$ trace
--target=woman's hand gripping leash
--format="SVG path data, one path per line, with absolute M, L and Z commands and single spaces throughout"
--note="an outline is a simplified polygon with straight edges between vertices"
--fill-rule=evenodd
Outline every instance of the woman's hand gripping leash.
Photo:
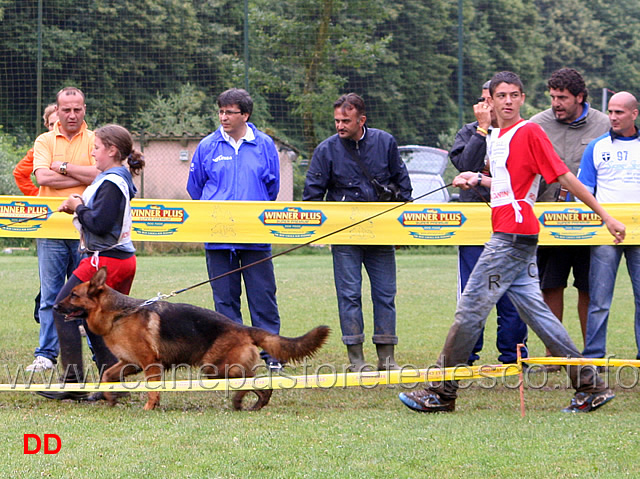
M 58 209 L 59 212 L 64 212 L 69 214 L 73 214 L 79 205 L 83 204 L 82 196 L 78 194 L 71 194 L 60 206 Z

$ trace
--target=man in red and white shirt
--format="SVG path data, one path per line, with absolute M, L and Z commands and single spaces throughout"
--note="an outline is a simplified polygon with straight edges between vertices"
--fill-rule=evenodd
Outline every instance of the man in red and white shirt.
M 608 214 L 558 157 L 541 126 L 524 121 L 519 114 L 525 97 L 519 76 L 511 72 L 500 72 L 491 79 L 488 104 L 496 112 L 499 129 L 493 129 L 489 153 L 492 178 L 473 171 L 462 173 L 455 178 L 453 184 L 464 189 L 479 185 L 491 187 L 492 226 L 494 231 L 475 267 L 459 300 L 455 318 L 438 361 L 438 366 L 444 368 L 465 364 L 493 306 L 503 294 L 507 293 L 524 321 L 540 338 L 555 357 L 582 357 L 567 332 L 545 303 L 539 285 L 536 264 L 536 253 L 539 225 L 533 210 L 541 175 L 547 183 L 559 182 L 600 216 L 617 244 L 625 238 L 625 226 Z M 569 366 L 567 370 L 576 393 L 565 412 L 585 412 L 592 411 L 615 397 L 592 367 Z M 443 381 L 423 390 L 400 394 L 400 400 L 411 409 L 422 412 L 454 411 L 458 387 L 456 381 Z

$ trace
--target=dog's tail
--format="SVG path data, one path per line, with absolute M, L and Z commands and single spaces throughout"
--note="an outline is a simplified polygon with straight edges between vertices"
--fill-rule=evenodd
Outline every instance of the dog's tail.
M 252 339 L 254 343 L 275 358 L 281 361 L 297 361 L 307 357 L 313 356 L 318 349 L 326 342 L 330 332 L 330 328 L 326 326 L 318 326 L 302 336 L 295 338 L 289 338 L 270 333 L 259 328 L 252 327 L 248 328 Z

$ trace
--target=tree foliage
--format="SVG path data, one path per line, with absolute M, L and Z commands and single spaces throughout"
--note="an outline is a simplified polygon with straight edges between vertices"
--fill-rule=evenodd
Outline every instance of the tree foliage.
M 391 54 L 388 50 L 389 35 L 376 35 L 378 27 L 393 13 L 387 2 L 363 0 L 295 0 L 275 3 L 270 0 L 256 0 L 251 11 L 252 43 L 259 46 L 261 55 L 251 54 L 252 84 L 257 82 L 260 93 L 285 111 L 302 119 L 302 146 L 309 152 L 329 133 L 333 121 L 331 105 L 342 91 L 348 90 L 348 79 L 350 72 L 375 76 L 381 63 L 387 60 Z M 295 137 L 295 131 L 289 130 L 284 133 L 290 137 Z
M 456 70 L 457 43 L 451 43 L 451 33 L 456 31 L 456 12 L 451 2 L 442 2 L 438 0 L 400 0 L 394 4 L 394 14 L 388 17 L 378 30 L 378 34 L 390 39 L 388 47 L 390 53 L 378 68 L 379 74 L 373 76 L 366 100 L 373 111 L 382 113 L 370 118 L 373 125 L 392 132 L 401 144 L 411 143 L 434 144 L 438 131 L 455 121 L 457 114 L 455 106 L 455 88 L 451 88 L 451 79 Z M 362 81 L 363 74 L 353 71 L 353 77 Z M 400 30 L 397 24 L 404 25 Z
M 0 126 L 0 195 L 13 195 L 20 194 L 20 192 L 14 181 L 13 170 L 16 165 L 22 156 L 16 145 L 16 139 L 12 136 L 8 134 Z
M 42 53 L 42 106 L 49 102 L 63 85 L 79 86 L 87 95 L 87 121 L 92 127 L 107 122 L 173 134 L 209 132 L 215 125 L 215 97 L 229 87 L 245 87 L 245 66 L 249 72 L 248 84 L 255 103 L 252 121 L 310 154 L 318 142 L 333 133 L 332 104 L 340 94 L 354 90 L 366 99 L 369 124 L 392 132 L 400 143 L 442 144 L 458 126 L 458 4 L 449 0 L 249 0 L 249 65 L 244 64 L 244 4 L 228 0 L 69 0 L 43 1 L 42 49 L 39 51 L 37 1 L 0 0 L 0 122 L 19 142 L 33 141 L 35 120 L 41 116 L 36 99 L 38 52 Z M 464 120 L 472 120 L 471 106 L 484 82 L 499 70 L 513 70 L 522 76 L 527 92 L 527 114 L 547 107 L 546 78 L 557 68 L 568 66 L 578 69 L 586 79 L 596 107 L 598 88 L 635 91 L 640 77 L 639 53 L 640 0 L 613 3 L 609 0 L 462 0 L 463 12 L 462 79 Z
M 133 128 L 139 132 L 169 136 L 181 136 L 185 134 L 193 135 L 214 130 L 216 126 L 215 103 L 211 103 L 204 92 L 187 83 L 179 88 L 178 92 L 170 94 L 166 97 L 159 94 L 153 99 L 148 107 L 140 112 L 133 124 Z

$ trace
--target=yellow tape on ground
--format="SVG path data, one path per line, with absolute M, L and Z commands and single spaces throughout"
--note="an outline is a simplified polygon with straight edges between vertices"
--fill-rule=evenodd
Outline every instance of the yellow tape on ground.
M 309 374 L 301 376 L 289 376 L 283 373 L 250 378 L 214 379 L 195 378 L 183 380 L 166 379 L 162 381 L 147 381 L 143 380 L 113 383 L 99 383 L 37 384 L 33 383 L 13 384 L 0 384 L 0 392 L 32 392 L 44 390 L 51 391 L 181 391 L 218 391 L 268 389 L 287 389 L 352 387 L 357 386 L 369 388 L 394 384 L 449 380 L 465 380 L 513 376 L 522 372 L 519 364 L 505 364 L 507 365 L 460 366 L 443 369 L 434 368 L 420 369 L 408 369 L 392 371 L 376 371 L 357 373 L 336 372 L 327 374 Z
M 467 380 L 513 376 L 522 372 L 521 364 L 505 364 L 501 365 L 463 366 L 441 369 L 435 367 L 423 369 L 407 369 L 391 371 L 375 371 L 355 373 L 333 371 L 327 374 L 314 373 L 297 376 L 291 376 L 285 373 L 263 375 L 247 378 L 221 379 L 208 379 L 196 377 L 189 379 L 180 379 L 166 378 L 160 381 L 147 381 L 143 379 L 125 382 L 103 383 L 69 383 L 64 385 L 57 383 L 8 383 L 0 384 L 0 392 L 31 392 L 43 390 L 56 391 L 218 391 L 264 389 L 285 389 L 362 387 L 367 388 L 397 384 L 404 384 L 448 380 Z M 531 357 L 522 359 L 529 365 L 590 365 L 610 367 L 620 367 L 627 366 L 640 368 L 640 360 L 604 358 Z M 38 373 L 28 375 L 28 381 L 33 380 Z
M 640 360 L 619 359 L 607 358 L 573 358 L 551 357 L 540 357 L 536 358 L 523 358 L 522 361 L 530 365 L 534 364 L 547 365 L 590 365 L 610 367 L 616 367 L 627 366 L 640 367 Z

